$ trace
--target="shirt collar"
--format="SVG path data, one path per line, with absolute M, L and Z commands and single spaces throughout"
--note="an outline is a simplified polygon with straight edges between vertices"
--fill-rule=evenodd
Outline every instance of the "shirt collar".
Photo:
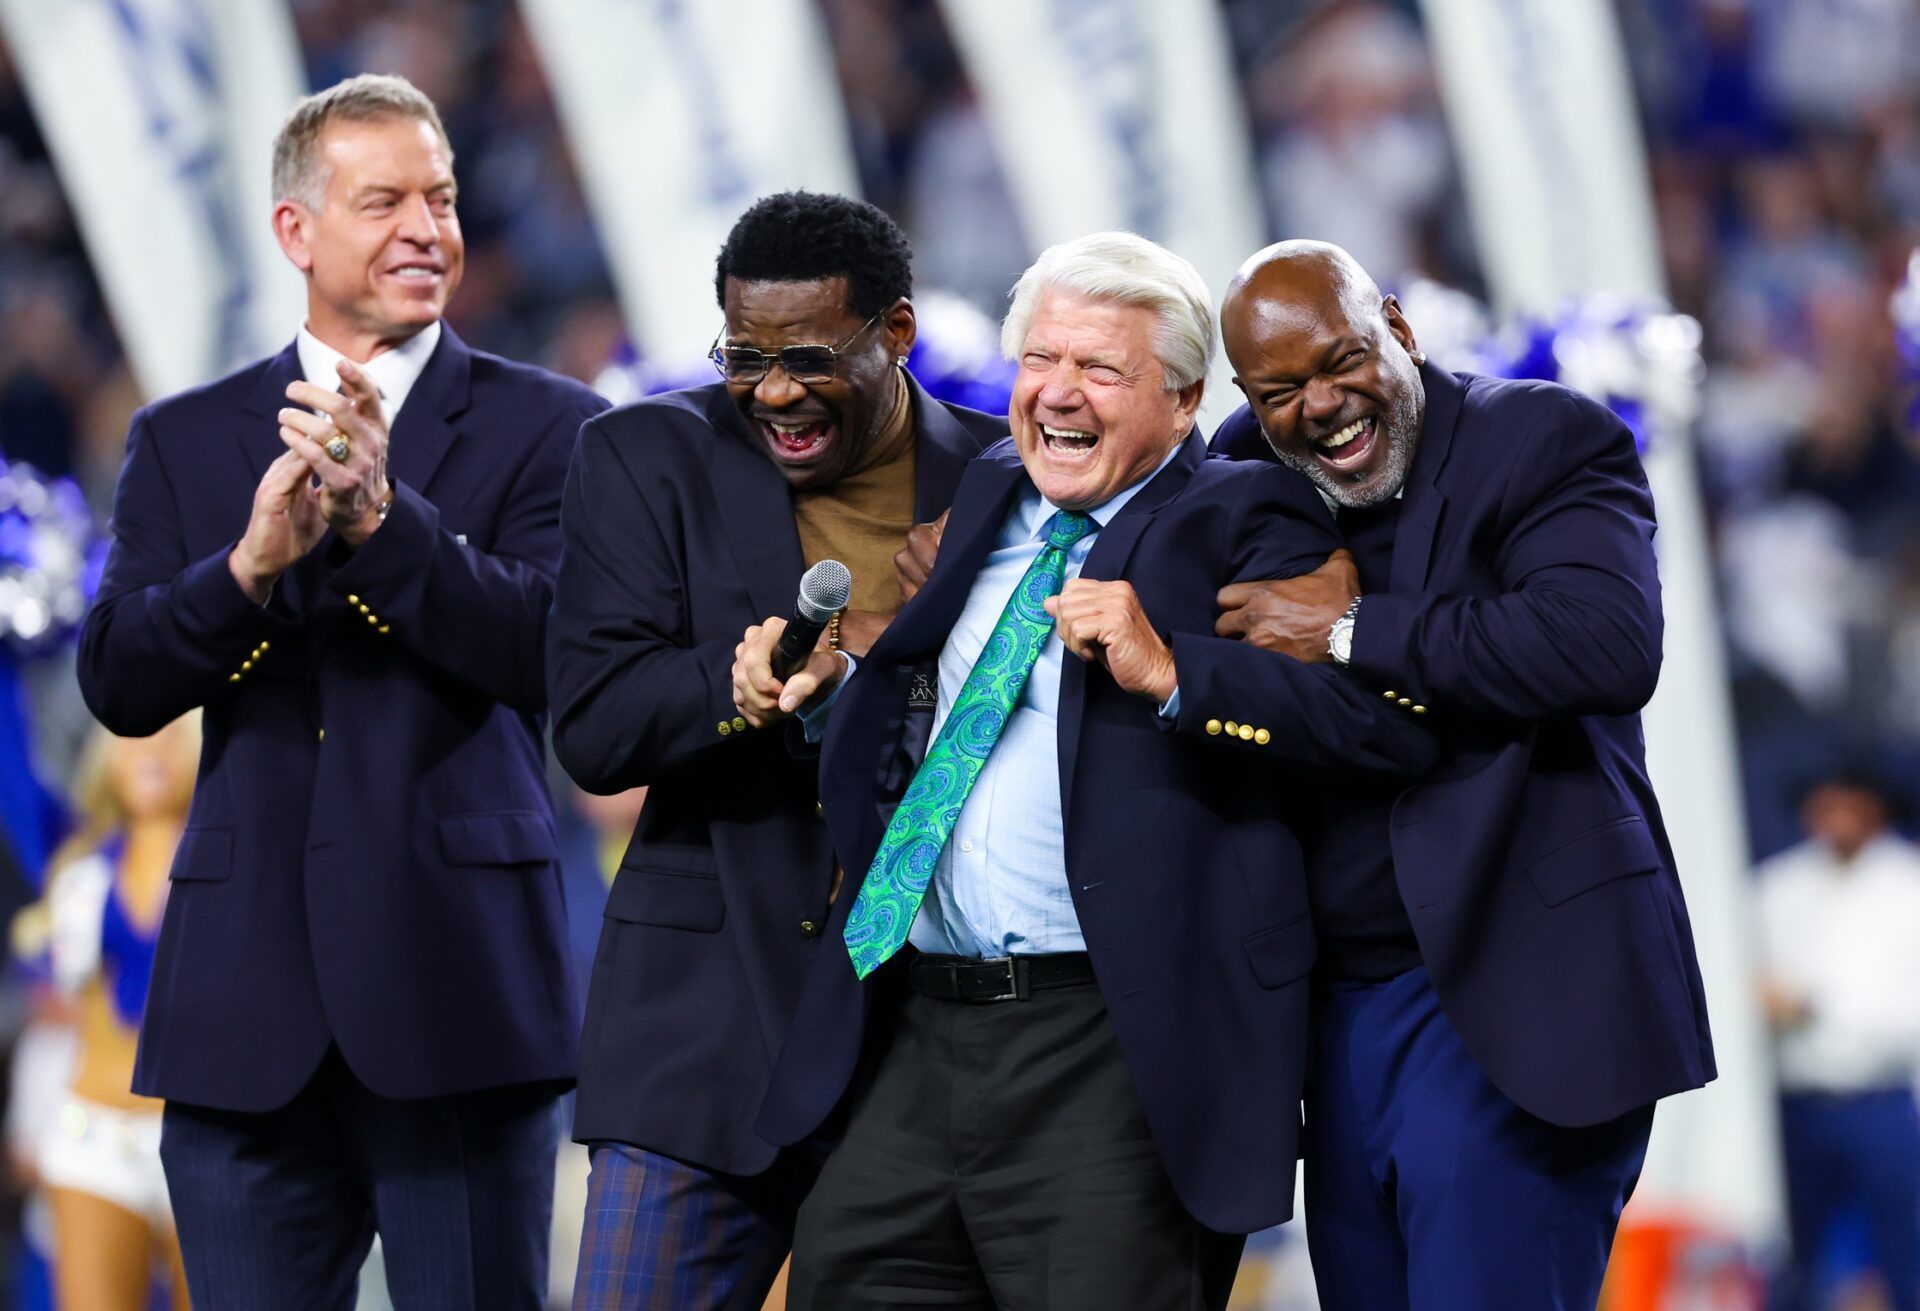
M 1187 439 L 1183 436 L 1151 472 L 1098 506 L 1085 511 L 1103 529 L 1134 496 L 1175 459 L 1183 448 Z M 1023 524 L 1028 538 L 1037 539 L 1044 535 L 1045 528 L 1059 508 L 1035 490 L 1027 497 L 1023 507 Z
M 360 365 L 379 390 L 385 419 L 391 424 L 426 365 L 441 337 L 441 323 L 437 320 L 401 344 Z M 319 386 L 337 390 L 340 380 L 336 368 L 337 361 L 345 357 L 341 353 L 317 338 L 303 325 L 298 332 L 296 342 L 301 367 L 306 380 Z

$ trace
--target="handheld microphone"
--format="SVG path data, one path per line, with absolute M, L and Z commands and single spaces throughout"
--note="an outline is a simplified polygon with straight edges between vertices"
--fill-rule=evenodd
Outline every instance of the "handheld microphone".
M 848 568 L 837 560 L 820 560 L 803 574 L 793 615 L 782 635 L 771 658 L 772 674 L 783 681 L 806 660 L 832 616 L 846 607 L 851 595 L 852 577 Z

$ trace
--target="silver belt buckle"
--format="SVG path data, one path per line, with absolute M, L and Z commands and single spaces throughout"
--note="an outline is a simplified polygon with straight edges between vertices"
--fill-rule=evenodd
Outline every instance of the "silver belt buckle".
M 1027 999 L 1028 990 L 1017 968 L 1017 958 L 1012 956 L 982 960 L 982 964 L 987 964 L 1005 967 L 1007 977 L 1006 990 L 977 1000 L 994 1003 Z

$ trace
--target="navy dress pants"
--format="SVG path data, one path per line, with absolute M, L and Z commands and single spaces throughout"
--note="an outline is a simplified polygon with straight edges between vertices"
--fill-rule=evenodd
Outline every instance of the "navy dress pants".
M 1304 1146 L 1306 1226 L 1322 1311 L 1593 1311 L 1619 1215 L 1639 1175 L 1651 1126 L 1651 1106 L 1595 1127 L 1572 1129 L 1552 1125 L 1520 1109 L 1488 1081 L 1442 1013 L 1424 967 L 1382 983 L 1333 983 L 1322 986 L 1306 1111 Z
M 170 1103 L 164 1111 L 161 1152 L 194 1311 L 347 1311 L 354 1305 L 357 1277 L 377 1231 L 381 1239 L 389 1291 L 396 1311 L 466 1311 L 477 1308 L 536 1311 L 545 1304 L 559 1121 L 556 1084 L 521 1085 L 405 1102 L 383 1098 L 366 1089 L 333 1051 L 307 1086 L 287 1106 L 257 1115 Z
M 1794 1255 L 1794 1311 L 1817 1311 L 1827 1303 L 1821 1277 L 1821 1258 L 1834 1223 L 1850 1210 L 1864 1216 L 1871 1248 L 1871 1267 L 1881 1281 L 1890 1311 L 1920 1311 L 1920 1117 L 1912 1091 L 1904 1087 L 1842 1094 L 1790 1093 L 1781 1100 L 1781 1124 Z

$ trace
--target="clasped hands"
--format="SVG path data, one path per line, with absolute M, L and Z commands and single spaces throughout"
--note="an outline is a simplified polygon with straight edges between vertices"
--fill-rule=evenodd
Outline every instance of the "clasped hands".
M 287 385 L 286 397 L 293 404 L 278 411 L 279 436 L 287 448 L 268 468 L 257 487 L 247 528 L 229 556 L 229 568 L 238 584 L 256 604 L 264 603 L 279 575 L 310 552 L 329 527 L 350 546 L 359 547 L 381 526 L 380 508 L 392 495 L 387 473 L 388 432 L 377 389 L 361 368 L 343 359 L 337 364 L 342 390 L 333 391 L 302 380 Z M 334 459 L 326 447 L 337 430 L 348 446 L 344 459 Z

